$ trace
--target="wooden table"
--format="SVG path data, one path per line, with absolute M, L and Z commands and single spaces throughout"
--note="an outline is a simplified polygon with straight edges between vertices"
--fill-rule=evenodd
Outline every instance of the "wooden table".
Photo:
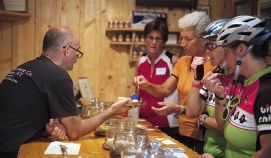
M 92 131 L 91 133 L 80 138 L 76 141 L 70 141 L 66 140 L 62 141 L 65 142 L 80 143 L 81 145 L 80 150 L 78 155 L 70 155 L 64 157 L 74 157 L 79 158 L 109 158 L 109 151 L 102 148 L 102 145 L 105 141 L 105 137 L 97 136 Z M 53 139 L 45 138 L 40 138 L 40 139 L 21 145 L 20 150 L 19 148 L 18 158 L 35 158 L 40 157 L 49 158 L 54 158 L 63 157 L 62 155 L 45 155 L 44 153 L 48 146 L 49 146 L 50 142 L 54 141 Z M 170 137 L 158 129 L 154 129 L 156 130 L 147 130 L 148 136 L 151 138 L 164 138 L 172 141 L 177 144 L 177 146 L 182 148 L 185 149 L 185 153 L 188 157 L 193 158 L 198 158 L 199 154 Z M 150 127 L 150 128 L 154 128 L 151 124 L 146 121 L 142 121 L 144 122 L 139 122 L 138 125 Z

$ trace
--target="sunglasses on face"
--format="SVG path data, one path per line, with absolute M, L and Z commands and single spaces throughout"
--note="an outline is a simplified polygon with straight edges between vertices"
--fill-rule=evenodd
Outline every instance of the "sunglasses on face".
M 222 114 L 222 120 L 227 120 L 228 117 L 230 113 L 232 113 L 237 105 L 240 103 L 240 96 L 236 97 L 235 97 L 229 101 Z

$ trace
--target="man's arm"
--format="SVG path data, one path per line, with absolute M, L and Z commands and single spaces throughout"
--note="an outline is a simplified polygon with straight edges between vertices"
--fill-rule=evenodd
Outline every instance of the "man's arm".
M 79 116 L 71 116 L 67 117 L 59 118 L 60 122 L 62 123 L 66 130 L 67 136 L 70 140 L 74 140 L 93 131 L 99 127 L 102 123 L 111 117 L 115 115 L 119 115 L 124 113 L 128 111 L 132 107 L 125 107 L 124 105 L 130 101 L 132 100 L 129 98 L 126 99 L 115 103 L 114 104 L 104 111 L 102 113 L 90 118 L 82 120 Z

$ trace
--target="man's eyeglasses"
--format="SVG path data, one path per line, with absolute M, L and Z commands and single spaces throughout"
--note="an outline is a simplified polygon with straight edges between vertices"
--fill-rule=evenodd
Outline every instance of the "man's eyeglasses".
M 205 44 L 205 46 L 209 49 L 207 50 L 212 51 L 216 48 L 217 48 L 217 45 L 215 44 Z
M 236 96 L 238 97 L 235 97 L 229 101 L 222 114 L 222 120 L 227 120 L 228 116 L 233 112 L 235 108 L 240 102 L 240 96 Z
M 151 36 L 149 36 L 148 35 L 147 40 L 150 41 L 156 40 L 154 41 L 159 42 L 163 40 L 163 39 L 159 37 L 155 37 L 155 38 Z
M 77 49 L 71 46 L 63 46 L 63 48 L 69 47 L 73 49 L 79 53 L 78 55 L 77 53 L 77 58 L 81 58 L 84 54 L 83 52 L 79 51 L 79 49 Z

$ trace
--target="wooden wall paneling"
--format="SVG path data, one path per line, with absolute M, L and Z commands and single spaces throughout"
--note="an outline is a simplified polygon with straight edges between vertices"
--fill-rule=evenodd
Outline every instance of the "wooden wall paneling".
M 56 6 L 57 6 L 56 11 L 57 9 L 56 20 L 56 25 L 60 25 L 67 26 L 74 30 L 78 35 L 80 38 L 80 9 L 81 9 L 80 5 L 80 1 L 68 0 L 58 0 Z M 78 83 L 77 82 L 78 74 L 78 63 L 80 62 L 80 58 L 73 66 L 73 70 L 67 72 L 69 73 L 74 84 Z
M 21 57 L 23 57 L 23 53 L 20 46 L 21 42 L 20 44 L 20 39 L 18 39 L 25 35 L 26 34 L 20 34 L 19 36 L 18 32 L 19 33 L 18 29 L 19 31 L 19 23 L 21 22 L 15 21 L 11 22 L 13 23 L 12 34 L 12 47 L 11 51 L 12 57 L 11 59 L 12 69 L 16 68 L 19 64 L 19 61 L 18 60 L 22 59 L 23 61 L 25 60 Z M 20 49 L 20 53 L 19 51 Z
M 53 0 L 36 0 L 36 4 L 35 11 L 36 15 L 35 16 L 35 47 L 36 45 L 35 52 L 35 56 L 37 57 L 41 55 L 42 50 L 43 38 L 45 34 L 48 29 L 54 26 L 56 26 L 57 22 L 57 1 Z
M 130 54 L 128 53 L 129 51 L 129 47 L 126 47 L 125 53 L 122 54 L 124 54 L 126 59 L 126 63 L 124 63 L 125 61 L 122 62 L 122 64 L 126 64 L 126 66 L 124 70 L 123 71 L 124 74 L 122 75 L 121 73 L 120 78 L 120 87 L 124 88 L 120 92 L 120 94 L 123 96 L 128 96 L 133 95 L 131 94 L 135 92 L 135 88 L 132 84 L 132 81 L 135 75 L 135 62 L 129 62 Z M 123 19 L 131 19 L 128 21 L 132 21 L 132 11 L 136 9 L 135 2 L 136 1 L 131 0 L 127 0 L 123 5 Z M 133 4 L 134 4 L 134 5 L 130 5 Z M 117 86 L 116 88 L 118 88 Z M 125 47 L 124 48 L 125 50 Z
M 12 69 L 16 68 L 19 65 L 27 61 L 31 60 L 35 58 L 34 48 L 34 24 L 32 16 L 31 18 L 23 20 L 15 21 L 13 23 L 13 32 L 12 37 L 13 35 L 12 46 L 13 47 L 12 54 Z
M 133 63 L 129 63 L 129 46 L 123 46 L 109 45 L 110 39 L 106 37 L 105 28 L 107 28 L 107 24 L 109 20 L 119 20 L 117 21 L 123 20 L 127 20 L 131 21 L 131 11 L 128 6 L 131 5 L 131 1 L 126 1 L 118 0 L 114 1 L 106 0 L 101 3 L 102 13 L 103 11 L 102 17 L 103 19 L 101 20 L 102 24 L 101 36 L 106 38 L 102 45 L 105 47 L 101 47 L 101 57 L 100 59 L 102 63 L 102 67 L 101 79 L 103 83 L 101 83 L 101 89 L 100 93 L 102 98 L 108 101 L 116 101 L 118 96 L 129 96 L 134 90 L 132 86 L 132 78 L 134 75 Z
M 168 19 L 167 24 L 168 22 L 168 28 L 171 30 L 179 30 L 178 25 L 178 20 L 183 16 L 188 13 L 190 13 L 190 9 L 186 8 L 187 9 L 179 8 L 169 8 L 168 12 L 167 13 Z
M 5 77 L 12 69 L 12 44 L 11 46 L 13 35 L 12 37 L 13 25 L 12 27 L 13 23 L 11 22 L 1 22 L 1 37 L 0 58 L 0 76 L 1 82 Z
M 57 5 L 57 1 L 53 0 L 46 0 L 48 1 L 42 0 L 36 0 L 36 4 L 35 21 L 35 37 L 36 35 L 35 42 L 35 47 L 36 45 L 35 52 L 35 56 L 37 57 L 41 55 L 42 49 L 43 38 L 47 30 L 53 26 L 56 26 L 56 22 L 57 8 L 56 10 Z
M 81 3 L 81 9 L 80 34 L 82 50 L 84 54 L 83 58 L 79 59 L 79 65 L 80 67 L 78 71 L 79 72 L 79 76 L 77 77 L 88 77 L 89 83 L 94 97 L 96 97 L 100 98 L 99 94 L 101 79 L 102 81 L 100 74 L 103 63 L 100 62 L 100 58 L 103 53 L 101 42 L 103 46 L 104 45 L 104 36 L 100 36 L 101 28 L 101 9 L 100 3 L 102 3 L 98 0 L 82 0 Z
M 35 24 L 34 26 L 35 20 L 35 5 L 36 1 L 34 0 L 28 0 L 28 13 L 32 14 L 31 15 L 31 17 L 26 19 L 19 20 L 18 23 L 19 23 L 18 26 L 18 35 L 19 43 L 18 47 L 19 53 L 21 53 L 20 59 L 18 60 L 18 64 L 21 64 L 25 62 L 33 59 L 36 58 L 35 53 Z

